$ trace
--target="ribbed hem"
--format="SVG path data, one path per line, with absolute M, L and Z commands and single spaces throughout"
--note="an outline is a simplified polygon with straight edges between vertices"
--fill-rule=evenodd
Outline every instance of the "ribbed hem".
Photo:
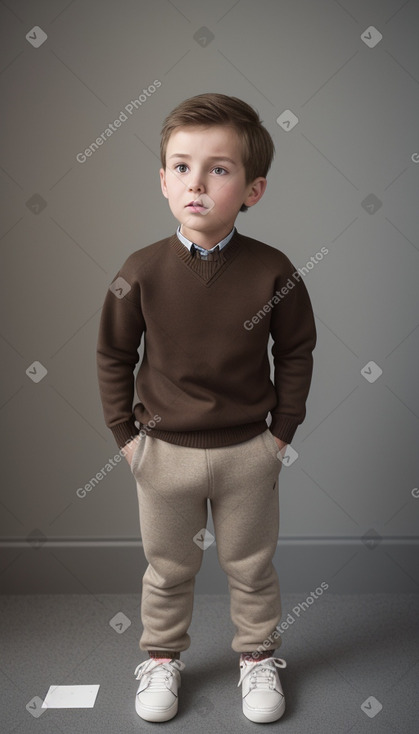
M 123 448 L 127 442 L 135 438 L 138 434 L 138 430 L 135 424 L 134 417 L 133 419 L 110 427 L 117 444 L 119 448 Z
M 216 429 L 205 431 L 183 432 L 164 431 L 157 429 L 148 429 L 148 435 L 173 444 L 186 447 L 204 449 L 228 446 L 244 442 L 251 439 L 267 430 L 267 426 L 266 421 L 262 420 L 254 423 L 223 429 Z
M 287 443 L 291 443 L 292 440 L 298 427 L 302 421 L 285 415 L 279 415 L 277 416 L 272 416 L 272 421 L 269 429 L 274 436 Z

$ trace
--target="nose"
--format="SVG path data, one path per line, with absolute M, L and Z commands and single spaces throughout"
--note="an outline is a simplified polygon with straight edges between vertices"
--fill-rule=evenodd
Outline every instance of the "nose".
M 193 183 L 189 183 L 188 188 L 191 192 L 192 191 L 202 192 L 204 187 L 203 186 L 203 185 L 198 183 L 192 182 Z
M 191 177 L 188 184 L 188 189 L 191 191 L 203 193 L 201 192 L 205 189 L 204 188 L 200 174 L 196 172 L 195 175 L 191 176 Z

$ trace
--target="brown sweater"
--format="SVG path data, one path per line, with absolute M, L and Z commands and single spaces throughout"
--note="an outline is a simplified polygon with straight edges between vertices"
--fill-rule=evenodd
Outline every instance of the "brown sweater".
M 139 432 L 135 420 L 147 434 L 171 443 L 195 448 L 213 448 L 247 441 L 266 430 L 268 412 L 272 417 L 270 429 L 274 436 L 290 443 L 299 424 L 304 420 L 313 364 L 312 352 L 316 343 L 316 329 L 309 295 L 300 275 L 283 252 L 236 231 L 227 245 L 208 262 L 188 250 L 175 234 L 134 252 L 128 257 L 113 280 L 106 295 L 102 311 L 97 346 L 98 379 L 105 420 L 120 448 Z M 139 400 L 133 407 L 134 389 L 133 371 L 139 359 L 138 348 L 144 334 L 144 355 L 135 381 Z M 270 333 L 273 340 L 274 378 L 271 382 L 267 345 Z

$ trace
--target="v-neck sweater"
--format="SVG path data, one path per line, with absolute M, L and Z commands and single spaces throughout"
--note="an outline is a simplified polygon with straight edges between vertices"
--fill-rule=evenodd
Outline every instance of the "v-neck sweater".
M 236 232 L 230 240 L 209 262 L 188 250 L 175 234 L 136 251 L 127 258 L 111 282 L 103 304 L 97 346 L 97 374 L 105 421 L 120 448 L 137 435 L 150 435 L 173 444 L 198 448 L 222 447 L 249 440 L 267 429 L 266 417 L 271 414 L 270 431 L 275 436 L 289 444 L 306 414 L 306 403 L 312 376 L 316 329 L 309 295 L 299 272 L 284 253 L 276 248 Z M 134 371 L 139 360 L 139 348 L 144 336 L 143 355 L 135 381 L 138 400 L 134 404 Z M 272 336 L 273 380 L 268 351 L 269 336 Z

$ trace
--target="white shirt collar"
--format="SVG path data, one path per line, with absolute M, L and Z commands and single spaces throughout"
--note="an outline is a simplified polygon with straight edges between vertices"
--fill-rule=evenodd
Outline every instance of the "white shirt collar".
M 228 235 L 219 242 L 219 243 L 209 250 L 207 250 L 197 245 L 191 241 L 182 234 L 180 230 L 180 225 L 179 225 L 176 233 L 180 241 L 190 250 L 193 243 L 200 251 L 206 253 L 210 253 L 218 246 L 220 250 L 226 245 L 227 245 L 230 240 L 234 234 L 236 230 L 234 225 L 232 229 Z

